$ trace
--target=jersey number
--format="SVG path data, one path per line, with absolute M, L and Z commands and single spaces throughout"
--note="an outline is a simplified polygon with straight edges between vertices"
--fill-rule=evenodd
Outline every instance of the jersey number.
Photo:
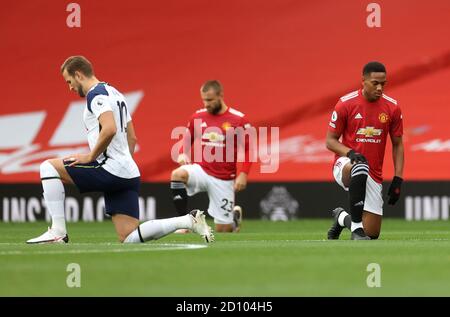
M 126 105 L 124 101 L 120 102 L 121 101 L 117 101 L 117 106 L 119 107 L 120 121 L 120 126 L 121 132 L 127 132 L 127 119 L 127 109 Z
M 223 205 L 220 207 L 224 210 L 228 212 L 232 212 L 233 207 L 233 203 L 235 202 L 231 201 L 230 201 L 226 199 L 222 199 Z

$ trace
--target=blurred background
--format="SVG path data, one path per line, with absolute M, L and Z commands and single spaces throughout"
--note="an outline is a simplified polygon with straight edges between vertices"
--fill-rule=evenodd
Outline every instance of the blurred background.
M 81 115 L 86 102 L 70 91 L 60 74 L 60 66 L 69 55 L 84 55 L 92 62 L 98 78 L 109 83 L 126 95 L 138 138 L 138 152 L 134 155 L 142 174 L 141 219 L 158 218 L 175 215 L 169 187 L 170 171 L 177 166 L 171 159 L 170 150 L 177 141 L 170 138 L 172 129 L 186 124 L 191 114 L 202 106 L 199 91 L 201 84 L 208 79 L 219 79 L 225 87 L 225 103 L 245 113 L 255 127 L 280 127 L 280 165 L 277 173 L 263 174 L 256 163 L 250 172 L 248 189 L 237 196 L 236 203 L 243 206 L 246 217 L 276 220 L 329 217 L 329 210 L 339 205 L 347 206 L 346 194 L 333 180 L 331 171 L 333 156 L 325 147 L 325 136 L 330 115 L 339 97 L 360 87 L 362 66 L 375 59 L 387 65 L 388 82 L 385 93 L 398 101 L 403 112 L 405 155 L 405 181 L 401 201 L 394 207 L 386 206 L 385 215 L 413 220 L 448 219 L 450 199 L 450 43 L 450 4 L 449 0 L 415 1 L 376 1 L 380 8 L 379 27 L 370 27 L 370 1 L 355 0 L 337 1 L 260 0 L 120 1 L 20 1 L 3 2 L 0 14 L 1 86 L 0 123 L 0 221 L 11 222 L 35 221 L 46 217 L 39 176 L 39 164 L 46 159 L 86 151 L 87 145 Z M 66 210 L 70 221 L 103 221 L 103 203 L 100 194 L 81 196 L 72 188 L 67 188 Z M 384 164 L 385 190 L 393 175 L 391 152 L 388 145 Z M 204 194 L 190 200 L 190 207 L 207 208 L 207 199 Z

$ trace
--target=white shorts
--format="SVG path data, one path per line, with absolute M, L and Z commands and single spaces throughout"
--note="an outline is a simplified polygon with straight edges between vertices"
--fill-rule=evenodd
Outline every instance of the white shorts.
M 383 206 L 382 189 L 382 185 L 373 180 L 373 178 L 369 175 L 367 179 L 366 188 L 366 193 L 364 206 L 364 210 L 381 216 L 383 215 Z M 348 187 L 345 187 L 342 181 L 342 177 L 343 169 L 346 164 L 350 163 L 350 159 L 347 157 L 340 157 L 335 163 L 333 169 L 333 174 L 336 181 L 344 190 L 348 191 Z
M 200 192 L 208 192 L 209 201 L 208 214 L 214 218 L 214 223 L 219 224 L 233 224 L 233 212 L 235 194 L 234 191 L 234 180 L 225 180 L 219 179 L 208 174 L 204 171 L 200 165 L 196 164 L 187 164 L 180 167 L 188 172 L 189 176 L 186 188 L 188 196 L 192 196 Z

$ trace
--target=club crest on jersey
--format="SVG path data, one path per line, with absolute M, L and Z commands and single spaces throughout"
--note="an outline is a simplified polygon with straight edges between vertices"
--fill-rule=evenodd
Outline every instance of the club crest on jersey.
M 389 118 L 389 116 L 385 113 L 381 113 L 379 116 L 379 120 L 381 123 L 385 123 L 388 122 Z
M 382 132 L 382 129 L 376 129 L 373 127 L 369 127 L 371 126 L 364 128 L 359 128 L 357 132 L 358 135 L 363 135 L 366 137 L 380 136 Z
M 208 133 L 204 133 L 202 137 L 204 139 L 210 140 L 208 141 L 210 142 L 223 142 L 225 140 L 225 136 L 221 134 L 214 132 L 210 132 Z

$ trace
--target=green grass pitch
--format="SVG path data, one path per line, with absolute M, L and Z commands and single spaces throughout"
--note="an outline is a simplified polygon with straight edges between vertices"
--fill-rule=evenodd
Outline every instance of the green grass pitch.
M 240 296 L 450 296 L 450 230 L 449 221 L 419 222 L 385 219 L 380 241 L 349 241 L 349 231 L 344 231 L 340 241 L 324 241 L 331 220 L 301 220 L 288 222 L 246 221 L 240 234 L 216 234 L 216 242 L 205 247 L 199 236 L 192 234 L 173 234 L 156 241 L 135 245 L 122 245 L 117 242 L 111 223 L 68 223 L 71 243 L 64 245 L 26 245 L 24 241 L 41 233 L 46 227 L 46 223 L 0 223 L 0 296 Z M 69 288 L 66 283 L 68 275 L 67 266 L 71 263 L 79 263 L 81 271 L 81 287 Z M 379 264 L 380 287 L 368 287 L 367 280 L 372 271 L 366 271 L 370 262 Z

